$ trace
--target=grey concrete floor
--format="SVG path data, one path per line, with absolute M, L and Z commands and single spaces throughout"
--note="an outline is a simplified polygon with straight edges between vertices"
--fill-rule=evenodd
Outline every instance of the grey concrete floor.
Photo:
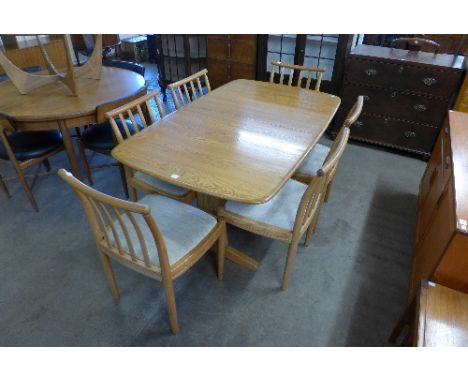
M 410 267 L 419 181 L 426 164 L 419 160 L 351 143 L 342 158 L 331 199 L 323 208 L 320 221 L 311 245 L 299 248 L 289 288 L 283 293 L 279 288 L 288 245 L 229 228 L 230 243 L 260 261 L 260 269 L 254 273 L 227 261 L 224 281 L 216 280 L 214 255 L 208 254 L 187 273 L 175 282 L 180 334 L 175 336 L 170 333 L 162 285 L 117 264 L 113 266 L 121 293 L 121 302 L 114 302 L 106 283 L 84 212 L 69 188 L 55 175 L 39 178 L 33 191 L 40 208 L 40 213 L 34 212 L 18 182 L 13 180 L 7 182 L 13 196 L 9 199 L 0 191 L 0 346 L 351 346 L 387 346 L 387 338 L 405 306 L 407 281 Z M 96 188 L 118 197 L 124 197 L 117 167 L 94 170 Z M 63 152 L 51 160 L 54 169 L 69 166 Z M 4 176 L 12 175 L 11 164 L 1 160 L 0 171 Z M 111 160 L 99 155 L 91 155 L 93 163 Z

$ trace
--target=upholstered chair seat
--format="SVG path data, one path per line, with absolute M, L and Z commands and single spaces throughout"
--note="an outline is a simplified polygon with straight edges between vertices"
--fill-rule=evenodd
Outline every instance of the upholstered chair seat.
M 17 160 L 24 161 L 44 156 L 55 151 L 63 146 L 63 142 L 61 134 L 58 130 L 53 131 L 22 131 L 9 135 L 7 139 Z M 10 160 L 4 144 L 0 139 L 0 159 Z
M 304 174 L 310 176 L 314 176 L 324 163 L 327 156 L 330 151 L 330 147 L 317 143 L 314 147 L 303 162 L 297 171 L 299 173 Z
M 104 152 L 110 151 L 114 148 L 116 144 L 114 139 L 112 126 L 111 126 L 109 121 L 100 124 L 96 124 L 91 126 L 83 132 L 81 137 L 81 141 L 84 147 L 91 150 L 95 151 Z M 132 125 L 131 121 L 127 120 L 126 123 L 131 135 L 135 135 L 135 130 Z M 121 121 L 118 119 L 117 124 L 122 135 L 127 136 L 127 135 Z
M 192 206 L 161 195 L 147 195 L 139 200 L 139 203 L 150 206 L 151 214 L 157 223 L 165 242 L 170 266 L 173 266 L 192 250 L 203 238 L 207 236 L 217 223 L 216 218 L 209 214 Z M 153 235 L 148 227 L 145 223 L 142 215 L 134 215 L 141 227 L 143 235 L 146 243 L 150 243 L 147 248 L 149 257 L 153 265 L 158 268 L 160 267 L 159 258 L 154 242 Z M 137 235 L 134 230 L 130 230 L 129 235 L 135 251 L 136 255 L 140 260 L 144 260 Z M 128 244 L 118 222 L 115 223 L 117 234 L 120 239 L 123 251 L 129 252 Z M 132 226 L 127 215 L 122 217 L 126 226 Z M 109 236 L 113 238 L 111 230 L 109 227 L 108 230 Z M 114 239 L 111 244 L 115 245 Z
M 229 201 L 225 205 L 225 210 L 236 215 L 248 218 L 248 219 L 275 227 L 279 227 L 288 230 L 293 230 L 295 220 L 301 199 L 307 187 L 305 184 L 291 179 L 287 181 L 280 191 L 268 202 L 260 204 L 247 204 Z
M 154 189 L 154 192 L 163 192 L 167 194 L 176 196 L 181 197 L 187 194 L 189 190 L 166 182 L 146 174 L 139 171 L 135 171 L 133 176 L 135 180 L 143 183 L 149 189 Z

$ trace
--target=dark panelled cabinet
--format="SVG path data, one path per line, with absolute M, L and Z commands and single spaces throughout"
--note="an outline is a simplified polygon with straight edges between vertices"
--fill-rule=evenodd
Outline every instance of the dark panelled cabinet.
M 337 135 L 337 126 L 341 126 L 347 112 L 355 101 L 358 95 L 364 95 L 365 103 L 361 116 L 351 128 L 351 139 L 392 148 L 421 155 L 425 158 L 429 157 L 447 111 L 452 105 L 463 76 L 462 66 L 464 57 L 451 55 L 409 51 L 376 46 L 359 45 L 349 54 L 341 96 L 342 106 L 337 116 L 337 123 L 329 129 L 332 137 Z
M 208 35 L 207 39 L 208 51 L 208 74 L 211 86 L 215 88 L 236 79 L 255 79 L 256 69 L 257 35 Z

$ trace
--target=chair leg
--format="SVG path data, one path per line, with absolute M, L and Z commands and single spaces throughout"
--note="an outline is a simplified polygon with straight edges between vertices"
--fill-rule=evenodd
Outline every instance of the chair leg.
M 51 170 L 51 168 L 50 163 L 48 158 L 47 158 L 43 160 L 43 163 L 45 167 L 47 172 L 50 172 Z
M 106 279 L 111 290 L 112 295 L 115 300 L 119 300 L 120 296 L 119 292 L 112 267 L 112 265 L 108 256 L 104 254 L 99 251 L 99 256 L 101 260 L 106 278 Z
M 174 334 L 178 334 L 179 328 L 177 318 L 176 304 L 174 290 L 173 286 L 173 282 L 171 278 L 163 275 L 163 283 L 165 292 L 168 311 L 171 330 Z
M 85 149 L 81 141 L 82 140 L 78 140 L 78 146 L 80 154 L 81 160 L 83 164 L 86 175 L 91 186 L 92 184 L 93 186 L 93 181 L 90 168 L 89 163 L 86 156 Z
M 120 163 L 118 163 L 119 170 L 121 178 L 124 191 L 125 194 L 127 199 L 129 198 L 129 193 L 127 181 L 124 166 Z
M 224 274 L 224 267 L 225 253 L 227 245 L 227 237 L 226 224 L 224 220 L 222 222 L 222 231 L 220 237 L 218 238 L 217 249 L 217 268 L 218 278 L 219 280 L 223 280 Z
M 131 180 L 131 171 L 125 166 L 123 166 L 124 168 L 126 178 L 127 182 L 128 189 L 130 198 L 131 201 L 136 202 L 137 202 L 137 194 L 136 190 L 129 181 L 130 178 Z
M 304 244 L 305 247 L 309 246 L 314 232 L 315 230 L 314 223 L 316 222 L 312 221 L 307 230 L 305 239 Z M 315 218 L 314 219 L 315 221 Z
M 20 182 L 21 183 L 26 194 L 36 212 L 39 212 L 38 206 L 29 186 L 21 168 L 17 163 L 14 163 L 15 168 Z
M 11 196 L 5 182 L 4 182 L 2 177 L 0 174 L 0 186 L 4 191 L 6 194 L 9 199 Z
M 293 239 L 289 246 L 287 258 L 283 275 L 282 286 L 282 291 L 287 290 L 288 286 L 288 284 L 294 261 L 295 257 L 297 253 L 298 242 L 298 238 L 293 238 Z
M 329 199 L 332 191 L 334 179 L 333 179 L 328 183 L 324 200 L 326 202 L 328 202 Z

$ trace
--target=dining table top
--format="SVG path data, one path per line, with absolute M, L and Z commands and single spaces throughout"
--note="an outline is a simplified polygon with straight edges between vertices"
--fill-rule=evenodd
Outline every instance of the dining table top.
M 340 104 L 340 98 L 326 93 L 294 87 L 250 80 L 235 80 L 210 92 L 177 111 L 170 114 L 114 148 L 112 156 L 125 165 L 178 186 L 223 199 L 253 204 L 264 203 L 273 197 L 296 170 L 323 134 L 334 116 Z
M 132 71 L 118 68 L 103 66 L 100 80 L 85 78 L 76 78 L 78 96 L 73 96 L 68 88 L 59 82 L 54 82 L 33 90 L 25 95 L 21 95 L 10 80 L 0 82 L 0 111 L 18 121 L 37 121 L 64 120 L 70 118 L 74 118 L 96 113 L 96 107 L 108 103 L 127 99 L 141 92 L 145 87 L 144 77 Z

